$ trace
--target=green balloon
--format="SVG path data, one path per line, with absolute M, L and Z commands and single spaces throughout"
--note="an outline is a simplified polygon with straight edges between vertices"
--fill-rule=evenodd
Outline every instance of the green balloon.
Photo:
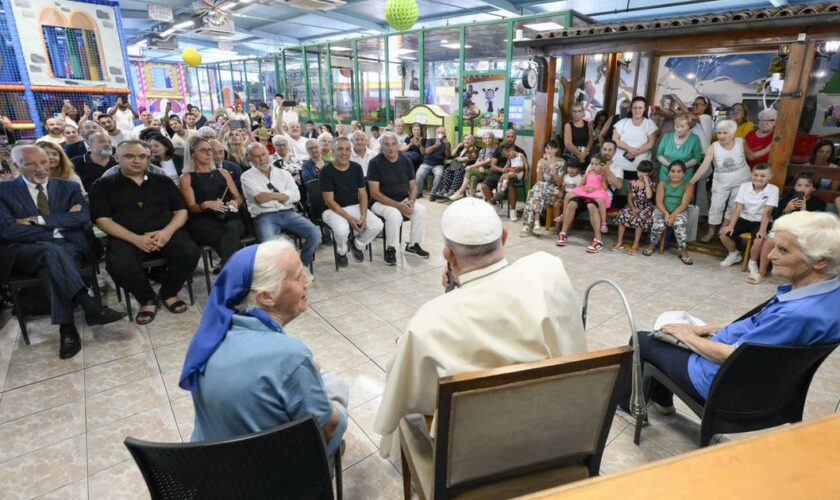
M 390 26 L 397 30 L 402 31 L 409 29 L 415 24 L 419 16 L 419 9 L 415 0 L 387 0 L 385 6 L 385 16 L 386 20 Z

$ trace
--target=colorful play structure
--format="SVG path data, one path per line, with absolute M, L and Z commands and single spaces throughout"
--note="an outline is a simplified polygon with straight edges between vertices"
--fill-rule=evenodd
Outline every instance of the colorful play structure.
M 134 91 L 118 3 L 105 0 L 3 0 L 0 15 L 0 114 L 8 116 L 13 123 L 16 139 L 32 139 L 43 135 L 43 120 L 62 112 L 68 103 L 81 115 L 86 104 L 92 112 L 104 112 L 121 96 L 130 96 L 133 106 Z

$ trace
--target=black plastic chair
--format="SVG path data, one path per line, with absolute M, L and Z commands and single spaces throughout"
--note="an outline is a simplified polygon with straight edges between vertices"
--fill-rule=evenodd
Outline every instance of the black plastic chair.
M 700 447 L 707 447 L 715 434 L 748 432 L 801 421 L 808 390 L 814 373 L 838 344 L 810 346 L 771 346 L 749 343 L 743 343 L 725 361 L 712 382 L 707 400 L 703 402 L 690 397 L 659 369 L 648 363 L 643 366 L 643 386 L 649 388 L 651 378 L 664 385 L 687 404 L 701 419 Z
M 27 317 L 19 295 L 21 290 L 31 288 L 43 288 L 46 294 L 46 286 L 47 277 L 41 273 L 29 275 L 13 275 L 8 279 L 6 283 L 9 289 L 15 312 L 25 344 L 30 346 L 30 342 L 26 325 Z M 96 299 L 101 302 L 101 293 L 98 284 L 95 266 L 81 267 L 80 274 L 93 289 Z
M 141 269 L 147 271 L 153 268 L 164 267 L 168 265 L 169 261 L 163 257 L 145 259 L 141 264 Z M 134 321 L 132 310 L 131 301 L 127 290 L 121 287 L 115 283 L 118 300 L 121 301 L 123 295 L 125 295 L 127 312 L 127 318 L 129 322 Z M 193 280 L 192 275 L 190 275 L 187 280 L 186 285 L 188 292 L 190 302 L 190 306 L 194 305 L 194 293 L 192 284 Z
M 319 179 L 313 179 L 306 183 L 309 205 L 309 218 L 312 223 L 320 227 L 324 231 L 328 232 L 332 240 L 335 266 L 336 271 L 339 271 L 337 244 L 335 236 L 328 224 L 323 220 L 322 214 L 327 208 L 323 198 Z M 373 257 L 372 252 L 372 245 L 368 244 L 367 248 L 369 255 L 369 260 L 372 262 Z
M 204 273 L 208 296 L 211 290 L 211 285 L 210 270 L 213 265 L 213 254 L 215 250 L 211 247 L 206 245 L 201 247 Z M 255 236 L 247 235 L 240 239 L 240 247 L 242 248 L 256 243 L 257 241 Z
M 145 480 L 152 499 L 269 499 L 342 499 L 340 452 L 336 453 L 334 465 L 336 484 L 336 492 L 334 497 L 324 437 L 314 418 L 310 417 L 256 433 L 225 440 L 190 443 L 153 443 L 127 437 L 124 442 L 138 466 Z

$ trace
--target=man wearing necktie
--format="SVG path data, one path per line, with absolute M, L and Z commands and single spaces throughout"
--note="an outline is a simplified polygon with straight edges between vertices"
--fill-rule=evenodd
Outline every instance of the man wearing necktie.
M 49 177 L 49 161 L 45 152 L 37 146 L 28 145 L 15 147 L 12 152 L 12 159 L 22 174 L 14 180 L 0 183 L 0 281 L 6 281 L 12 273 L 40 274 L 46 282 L 51 306 L 52 323 L 60 326 L 60 359 L 72 358 L 81 348 L 80 336 L 74 324 L 73 308 L 76 303 L 83 308 L 87 325 L 101 325 L 113 322 L 125 317 L 125 313 L 114 311 L 90 296 L 80 274 L 81 263 L 90 252 L 83 226 L 91 221 L 88 206 L 78 185 L 71 181 Z

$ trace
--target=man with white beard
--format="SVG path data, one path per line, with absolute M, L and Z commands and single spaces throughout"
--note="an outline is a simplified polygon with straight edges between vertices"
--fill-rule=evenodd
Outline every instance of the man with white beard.
M 294 210 L 294 206 L 300 199 L 300 192 L 294 180 L 287 171 L 271 166 L 269 154 L 265 146 L 258 142 L 251 142 L 247 148 L 247 158 L 252 168 L 243 173 L 240 180 L 248 209 L 254 220 L 258 239 L 262 242 L 269 241 L 282 232 L 295 235 L 303 239 L 301 257 L 303 264 L 308 267 L 313 260 L 315 252 L 321 241 L 321 233 L 318 227 Z

